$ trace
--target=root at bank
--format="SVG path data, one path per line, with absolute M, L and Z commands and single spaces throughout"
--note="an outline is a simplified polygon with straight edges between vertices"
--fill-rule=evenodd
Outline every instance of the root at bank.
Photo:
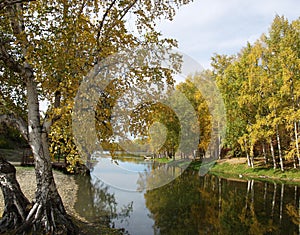
M 51 234 L 54 234 L 60 232 L 67 234 L 75 234 L 79 231 L 66 212 L 62 203 L 59 195 L 56 195 L 57 191 L 51 189 L 51 185 L 44 185 L 43 189 L 38 191 L 36 197 L 37 198 L 34 203 L 30 203 L 30 202 L 23 193 L 16 178 L 16 168 L 3 159 L 0 159 L 0 183 L 3 194 L 5 205 L 3 215 L 0 224 L 0 233 L 20 233 L 21 231 L 38 230 L 46 231 Z M 74 198 L 69 198 L 69 200 L 74 202 Z M 34 175 L 33 170 L 30 174 Z M 35 185 L 35 181 L 31 184 Z M 76 196 L 76 188 L 74 193 Z

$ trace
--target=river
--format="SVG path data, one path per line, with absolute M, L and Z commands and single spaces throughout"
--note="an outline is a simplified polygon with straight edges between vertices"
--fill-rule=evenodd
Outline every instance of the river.
M 145 175 L 147 176 L 160 166 L 156 165 L 151 161 L 135 158 L 113 159 L 106 157 L 97 159 L 90 177 L 79 177 L 77 181 L 79 188 L 77 201 L 74 207 L 78 213 L 89 221 L 95 223 L 109 223 L 112 227 L 124 229 L 124 233 L 133 235 L 168 234 L 267 234 L 300 234 L 299 216 L 300 190 L 298 186 L 285 184 L 281 182 L 267 182 L 252 180 L 234 180 L 222 178 L 208 174 L 200 177 L 197 171 L 167 168 L 174 172 L 179 172 L 174 179 L 157 188 L 150 188 L 145 185 L 149 182 L 149 178 L 145 181 Z

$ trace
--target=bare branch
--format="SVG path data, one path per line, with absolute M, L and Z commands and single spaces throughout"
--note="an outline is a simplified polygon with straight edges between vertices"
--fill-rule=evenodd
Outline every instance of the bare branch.
M 131 8 L 136 4 L 138 0 L 134 0 L 134 2 L 133 0 L 131 4 L 129 4 L 129 6 L 124 9 L 122 14 L 121 15 L 119 20 L 122 20 Z
M 113 0 L 107 9 L 103 16 L 98 29 L 97 37 L 97 41 L 98 43 L 101 33 L 102 29 L 104 25 L 104 22 L 109 13 L 116 2 L 116 0 Z
M 18 129 L 24 138 L 24 139 L 28 141 L 28 128 L 26 123 L 22 118 L 15 116 L 17 115 L 11 114 L 3 114 L 1 115 L 0 116 L 0 123 L 3 122 L 7 124 L 7 125 L 15 128 Z
M 58 115 L 53 116 L 55 117 L 50 118 L 49 115 L 46 115 L 44 121 L 42 125 L 42 131 L 45 133 L 49 134 L 51 126 L 57 121 L 61 119 L 60 118 L 63 116 L 60 114 Z

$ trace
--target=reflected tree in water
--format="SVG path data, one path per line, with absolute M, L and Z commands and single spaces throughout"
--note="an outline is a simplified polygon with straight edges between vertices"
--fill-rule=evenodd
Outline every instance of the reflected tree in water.
M 86 219 L 89 223 L 93 223 L 96 225 L 104 225 L 109 226 L 114 218 L 121 218 L 125 219 L 129 216 L 132 211 L 132 202 L 127 205 L 123 206 L 119 212 L 117 209 L 117 203 L 114 194 L 108 192 L 109 187 L 102 182 L 96 177 L 84 176 L 77 176 L 76 181 L 78 185 L 78 191 L 77 200 L 75 204 L 75 209 L 78 214 L 82 217 Z
M 267 234 L 288 234 L 299 233 L 299 196 L 297 193 L 297 187 L 292 187 L 284 184 L 272 183 L 249 180 L 234 181 L 211 175 L 200 177 L 192 171 L 185 171 L 184 173 L 169 184 L 157 189 L 149 190 L 145 193 L 146 205 L 152 214 L 150 215 L 155 221 L 155 230 L 162 234 Z

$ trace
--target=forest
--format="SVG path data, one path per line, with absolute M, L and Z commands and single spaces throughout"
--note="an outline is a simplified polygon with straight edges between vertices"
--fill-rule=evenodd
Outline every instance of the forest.
M 300 83 L 299 85 L 300 67 L 300 23 L 299 19 L 289 23 L 285 16 L 276 16 L 270 28 L 268 33 L 264 34 L 253 44 L 248 43 L 237 55 L 215 55 L 212 59 L 212 75 L 216 82 L 225 102 L 227 123 L 225 138 L 223 141 L 224 148 L 227 148 L 229 156 L 246 156 L 248 161 L 248 165 L 253 167 L 255 157 L 260 156 L 264 158 L 266 163 L 269 162 L 273 168 L 279 168 L 283 171 L 285 168 L 285 162 L 293 162 L 293 168 L 300 168 L 299 139 L 299 107 Z
M 52 171 L 52 161 L 63 158 L 69 173 L 76 173 L 78 165 L 83 165 L 96 145 L 101 145 L 105 151 L 124 151 L 119 141 L 123 136 L 127 147 L 127 133 L 131 132 L 135 143 L 147 144 L 154 155 L 172 158 L 179 152 L 183 158 L 198 155 L 204 158 L 217 157 L 221 158 L 246 157 L 248 166 L 254 168 L 256 159 L 263 158 L 267 166 L 283 171 L 289 167 L 300 168 L 299 140 L 300 136 L 300 19 L 290 22 L 283 16 L 276 16 L 269 30 L 253 43 L 249 43 L 235 55 L 213 55 L 211 69 L 188 75 L 186 81 L 176 85 L 174 74 L 180 73 L 182 58 L 178 54 L 168 52 L 179 45 L 176 40 L 164 37 L 156 28 L 157 21 L 173 19 L 178 8 L 189 3 L 189 0 L 162 1 L 90 1 L 83 0 L 69 1 L 62 0 L 54 1 L 9 0 L 0 2 L 0 122 L 5 123 L 0 132 L 31 148 L 33 154 L 37 189 L 34 202 L 30 202 L 23 193 L 16 179 L 14 166 L 0 156 L 0 182 L 5 200 L 5 210 L 0 223 L 0 232 L 15 231 L 19 233 L 27 232 L 31 229 L 52 234 L 78 234 L 78 228 L 67 214 L 55 184 Z M 129 124 L 124 124 L 127 120 L 118 120 L 113 127 L 114 109 L 119 98 L 126 93 L 125 98 L 118 111 L 130 105 L 129 98 L 140 99 L 139 92 L 130 93 L 133 87 L 144 92 L 151 90 L 154 97 L 162 94 L 185 94 L 173 99 L 171 108 L 165 103 L 151 101 L 134 108 L 130 114 L 126 113 Z M 117 76 L 102 89 L 87 86 L 88 92 L 81 94 L 78 90 L 101 73 Z M 98 99 L 94 108 L 91 104 L 82 107 L 75 120 L 76 100 L 88 101 L 96 91 Z M 213 108 L 220 95 L 224 108 Z M 170 63 L 167 69 L 163 64 L 162 58 L 167 55 Z M 2 137 L 0 141 L 1 146 L 14 146 Z M 133 51 L 139 57 L 138 66 L 134 67 Z M 113 59 L 126 60 L 126 66 L 118 65 Z M 126 134 L 116 138 L 113 128 Z M 106 71 L 108 58 L 115 67 Z M 97 121 L 89 123 L 86 115 L 91 115 Z M 75 122 L 85 130 L 81 132 L 74 128 Z M 97 141 L 88 134 L 96 130 Z M 9 134 L 2 131 L 8 126 L 13 128 Z M 134 29 L 129 28 L 128 19 L 133 21 Z M 42 102 L 48 105 L 45 110 L 40 110 Z M 82 145 L 82 137 L 88 138 L 86 145 Z M 157 128 L 150 138 L 151 127 Z M 172 109 L 181 110 L 179 117 Z M 192 110 L 186 109 L 187 99 Z M 141 46 L 149 50 L 135 50 Z M 207 91 L 211 97 L 205 95 L 200 91 Z M 160 126 L 155 123 L 163 123 L 164 129 Z M 125 76 L 122 69 L 128 69 Z M 179 138 L 184 133 L 186 138 Z
M 219 158 L 246 157 L 248 166 L 254 167 L 255 158 L 262 159 L 267 166 L 284 171 L 286 167 L 300 168 L 299 136 L 300 118 L 300 39 L 299 34 L 300 20 L 289 22 L 285 17 L 276 15 L 268 31 L 253 43 L 249 43 L 235 55 L 213 55 L 211 64 L 212 68 L 189 75 L 185 82 L 175 85 L 175 89 L 185 95 L 196 111 L 197 121 L 192 118 L 192 114 L 186 113 L 184 120 L 179 121 L 175 113 L 162 105 L 152 106 L 151 112 L 146 112 L 139 108 L 139 118 L 143 118 L 148 125 L 156 121 L 164 124 L 168 131 L 167 137 L 163 146 L 157 151 L 157 155 L 164 154 L 168 157 L 174 156 L 176 151 L 187 156 L 192 156 L 191 151 L 179 147 L 181 129 L 185 126 L 189 126 L 189 132 L 199 136 L 198 153 L 203 157 L 212 157 L 217 154 Z M 221 95 L 225 111 L 221 110 L 212 110 L 211 106 L 216 109 L 217 93 Z M 177 98 L 175 108 L 184 109 L 183 99 Z M 133 128 L 138 133 L 142 129 L 137 121 L 132 121 Z M 108 113 L 112 108 L 108 107 L 99 119 L 109 120 L 109 115 L 104 118 L 104 113 Z M 138 141 L 150 141 L 146 134 L 144 140 L 138 139 Z M 104 136 L 109 136 L 109 131 L 105 131 Z M 213 88 L 212 84 L 216 84 L 217 89 Z M 106 130 L 102 125 L 101 130 Z M 198 129 L 194 127 L 198 125 Z
M 184 82 L 177 85 L 175 89 L 183 93 L 193 106 L 197 114 L 197 122 L 200 132 L 198 150 L 203 156 L 212 157 L 213 153 L 210 148 L 210 142 L 214 141 L 219 146 L 218 151 L 219 158 L 234 157 L 247 157 L 247 163 L 249 167 L 254 167 L 255 158 L 263 158 L 264 162 L 275 169 L 279 168 L 283 172 L 286 164 L 295 168 L 300 168 L 299 136 L 300 94 L 299 76 L 300 72 L 300 38 L 299 32 L 300 20 L 289 22 L 285 17 L 276 15 L 268 33 L 264 34 L 252 44 L 250 42 L 235 55 L 223 55 L 215 54 L 212 58 L 211 69 L 189 75 Z M 161 113 L 159 117 L 153 117 L 156 121 L 163 120 L 168 123 L 169 136 L 160 151 L 166 152 L 179 147 L 178 136 L 180 132 L 180 124 L 174 115 L 168 115 L 166 111 L 157 108 L 154 112 Z M 217 111 L 212 114 L 211 105 L 218 102 L 216 98 L 216 92 L 219 92 L 224 103 L 225 112 Z M 197 132 L 194 127 L 195 123 L 191 122 L 191 116 L 187 115 L 185 120 L 191 128 L 189 132 Z M 223 123 L 224 128 L 220 128 L 212 120 L 212 115 L 217 116 L 217 121 Z M 208 93 L 210 97 L 205 97 L 197 87 L 204 87 L 204 91 Z M 210 81 L 214 82 L 218 90 L 213 89 Z M 214 133 L 214 129 L 220 129 Z

